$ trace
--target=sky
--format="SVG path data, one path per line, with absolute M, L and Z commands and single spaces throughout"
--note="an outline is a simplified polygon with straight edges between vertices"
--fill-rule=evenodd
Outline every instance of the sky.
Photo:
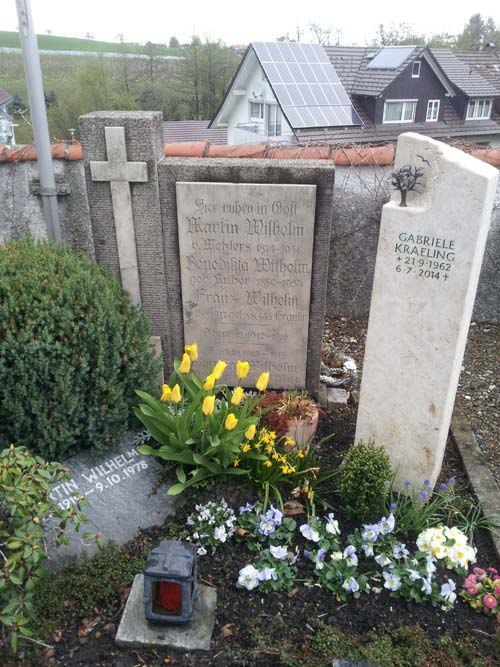
M 341 29 L 340 43 L 364 45 L 371 42 L 381 22 L 388 28 L 392 22 L 411 24 L 418 33 L 430 34 L 444 32 L 459 33 L 473 13 L 480 13 L 485 17 L 492 16 L 496 23 L 500 23 L 499 0 L 474 0 L 476 2 L 423 0 L 413 3 L 396 0 L 383 0 L 367 2 L 361 0 L 338 2 L 326 0 L 254 0 L 244 3 L 239 0 L 148 0 L 78 0 L 30 0 L 35 28 L 38 34 L 51 30 L 54 35 L 82 37 L 88 32 L 96 39 L 115 41 L 118 34 L 122 33 L 126 41 L 166 43 L 173 34 L 182 42 L 189 41 L 193 34 L 214 39 L 220 39 L 229 44 L 246 44 L 251 41 L 272 41 L 288 32 L 293 33 L 297 25 L 305 28 L 313 22 L 335 31 Z M 17 30 L 16 0 L 0 0 L 0 30 Z

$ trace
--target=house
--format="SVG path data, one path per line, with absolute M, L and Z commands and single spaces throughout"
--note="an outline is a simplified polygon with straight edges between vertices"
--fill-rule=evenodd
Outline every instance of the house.
M 353 47 L 311 45 L 296 43 L 250 43 L 219 111 L 209 127 L 214 128 L 227 127 L 228 144 L 272 142 L 295 143 L 380 143 L 395 140 L 400 133 L 410 130 L 441 139 L 452 139 L 500 146 L 500 61 L 497 52 L 456 53 L 448 49 L 432 49 L 422 46 Z
M 215 144 L 227 144 L 227 128 L 218 128 L 208 129 L 209 121 L 183 120 L 185 121 L 163 121 L 163 137 L 165 143 L 194 142 L 195 141 L 208 140 Z
M 11 95 L 0 88 L 0 144 L 4 144 L 11 147 L 15 144 L 13 117 L 7 113 L 6 106 L 14 99 Z

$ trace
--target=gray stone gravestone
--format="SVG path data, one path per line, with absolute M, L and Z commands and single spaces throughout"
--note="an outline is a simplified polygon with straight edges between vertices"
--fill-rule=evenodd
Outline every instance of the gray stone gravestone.
M 498 175 L 497 170 L 457 149 L 414 133 L 399 136 L 395 169 L 408 165 L 424 169 L 423 177 L 417 189 L 408 193 L 408 207 L 401 207 L 398 192 L 383 209 L 360 394 L 356 440 L 373 438 L 387 449 L 398 474 L 397 484 L 400 488 L 407 478 L 419 486 L 426 478 L 434 485 L 440 472 L 491 215 Z
M 302 390 L 306 383 L 307 348 L 310 306 L 316 187 L 312 185 L 205 183 L 177 183 L 177 214 L 178 218 L 184 330 L 184 339 L 189 342 L 198 341 L 203 353 L 197 366 L 198 372 L 207 375 L 218 359 L 232 362 L 223 379 L 232 385 L 237 382 L 234 364 L 238 359 L 250 361 L 250 374 L 243 382 L 243 386 L 253 387 L 261 371 L 270 372 L 270 386 Z
M 154 458 L 140 455 L 135 446 L 133 433 L 123 442 L 107 451 L 101 460 L 97 460 L 86 450 L 63 462 L 71 473 L 71 479 L 54 486 L 51 493 L 52 500 L 62 509 L 71 509 L 77 496 L 84 496 L 90 505 L 82 510 L 89 520 L 78 533 L 69 529 L 70 543 L 57 549 L 49 544 L 50 559 L 47 565 L 52 569 L 58 569 L 85 556 L 89 557 L 97 553 L 97 545 L 83 541 L 82 534 L 86 532 L 101 532 L 105 543 L 124 544 L 133 538 L 139 529 L 163 524 L 166 517 L 173 513 L 173 499 L 166 495 L 166 486 L 158 486 L 158 473 L 161 467 Z

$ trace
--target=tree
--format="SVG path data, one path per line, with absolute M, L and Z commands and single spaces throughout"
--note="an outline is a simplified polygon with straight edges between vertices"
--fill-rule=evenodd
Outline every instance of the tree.
M 472 51 L 479 50 L 489 43 L 493 43 L 500 49 L 500 27 L 495 24 L 494 20 L 490 17 L 485 21 L 480 13 L 471 16 L 462 33 L 457 36 L 456 48 L 460 50 L 468 50 Z
M 180 44 L 178 39 L 174 36 L 172 36 L 169 41 L 169 48 L 180 48 Z
M 310 32 L 311 31 L 318 43 L 324 46 L 326 45 L 330 45 L 331 39 L 332 27 L 324 28 L 317 23 L 313 23 L 309 25 Z

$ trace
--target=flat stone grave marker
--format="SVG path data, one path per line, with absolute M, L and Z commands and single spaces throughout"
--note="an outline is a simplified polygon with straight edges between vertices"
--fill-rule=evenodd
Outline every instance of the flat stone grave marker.
M 406 479 L 420 486 L 426 478 L 434 486 L 441 468 L 491 215 L 497 180 L 497 170 L 457 149 L 418 134 L 408 133 L 399 136 L 395 170 L 407 165 L 423 169 L 423 177 L 416 190 L 408 192 L 407 207 L 401 206 L 399 192 L 383 208 L 361 386 L 356 435 L 356 440 L 373 438 L 387 449 L 397 473 L 397 487 L 401 488 Z
M 126 544 L 139 529 L 162 524 L 167 516 L 173 513 L 173 498 L 166 495 L 166 486 L 158 486 L 158 473 L 162 466 L 153 457 L 140 455 L 136 448 L 137 437 L 131 433 L 118 445 L 106 451 L 102 459 L 97 459 L 86 450 L 63 462 L 70 471 L 71 479 L 54 486 L 51 493 L 52 500 L 62 509 L 70 509 L 74 503 L 75 494 L 85 496 L 91 506 L 83 508 L 83 512 L 90 520 L 77 532 L 69 528 L 67 532 L 71 542 L 56 549 L 49 539 L 50 560 L 46 564 L 51 570 L 56 570 L 85 556 L 90 557 L 98 551 L 97 545 L 83 540 L 83 533 L 101 531 L 105 543 Z
M 201 354 L 196 369 L 202 374 L 207 374 L 218 359 L 233 363 L 223 378 L 227 383 L 235 383 L 234 363 L 239 359 L 251 362 L 251 371 L 243 386 L 253 387 L 260 372 L 270 371 L 270 386 L 289 389 L 305 387 L 311 286 L 316 190 L 316 185 L 253 184 L 178 182 L 176 186 L 185 343 L 198 342 Z

